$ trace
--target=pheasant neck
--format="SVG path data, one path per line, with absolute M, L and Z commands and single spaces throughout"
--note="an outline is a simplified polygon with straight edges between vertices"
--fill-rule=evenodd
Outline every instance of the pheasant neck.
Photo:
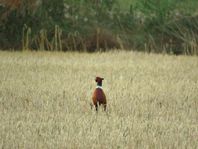
M 98 88 L 102 89 L 102 86 L 98 86 L 98 84 L 96 88 Z
M 98 86 L 102 87 L 102 82 L 97 82 L 97 86 Z
M 102 90 L 102 82 L 97 82 L 97 87 L 95 88 L 101 88 Z

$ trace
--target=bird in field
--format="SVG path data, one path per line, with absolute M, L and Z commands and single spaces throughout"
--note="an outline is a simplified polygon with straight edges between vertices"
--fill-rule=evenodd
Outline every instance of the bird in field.
M 98 111 L 98 106 L 103 105 L 104 109 L 105 112 L 106 110 L 107 103 L 105 93 L 103 92 L 102 85 L 102 80 L 104 80 L 104 78 L 98 77 L 96 77 L 95 80 L 97 84 L 96 90 L 95 88 L 92 98 L 93 102 L 93 104 L 95 107 L 96 111 Z

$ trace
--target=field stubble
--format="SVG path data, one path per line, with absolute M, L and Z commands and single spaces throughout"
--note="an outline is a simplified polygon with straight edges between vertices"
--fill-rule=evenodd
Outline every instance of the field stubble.
M 0 52 L 0 148 L 109 148 L 193 148 L 197 148 L 198 144 L 198 58 L 187 56 L 174 56 L 138 53 L 134 52 L 115 52 L 88 54 L 84 53 L 28 52 Z M 107 97 L 108 107 L 107 114 L 100 109 L 98 113 L 90 109 L 91 96 L 95 87 L 94 77 L 97 75 L 104 77 L 103 87 Z

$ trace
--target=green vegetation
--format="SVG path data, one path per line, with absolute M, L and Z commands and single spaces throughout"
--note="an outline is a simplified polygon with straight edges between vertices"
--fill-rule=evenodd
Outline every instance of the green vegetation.
M 198 82 L 198 59 L 194 56 L 172 56 L 157 54 L 146 54 L 138 52 L 122 52 L 110 51 L 112 52 L 88 54 L 90 53 L 64 52 L 0 52 L 0 141 L 0 148 L 43 148 L 78 148 L 82 149 L 121 148 L 173 148 L 175 149 L 188 148 L 196 149 L 198 145 Z M 96 75 L 101 75 L 105 78 L 103 83 L 103 87 L 107 97 L 107 114 L 100 109 L 97 115 L 90 107 L 91 97 L 96 85 L 94 80 Z
M 108 50 L 113 48 L 122 49 L 131 49 L 140 51 L 164 53 L 185 54 L 198 55 L 197 45 L 198 47 L 198 30 L 197 26 L 198 22 L 198 14 L 197 10 L 198 2 L 197 0 L 140 0 L 122 0 L 107 0 L 103 1 L 95 0 L 77 0 L 73 1 L 69 0 L 38 0 L 34 1 L 28 0 L 9 0 L 0 2 L 0 49 L 21 49 L 25 50 L 32 49 L 36 50 L 61 51 L 75 50 L 82 51 Z

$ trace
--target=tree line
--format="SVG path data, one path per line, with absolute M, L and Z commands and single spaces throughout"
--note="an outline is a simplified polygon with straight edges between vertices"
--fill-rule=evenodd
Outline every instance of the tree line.
M 81 51 L 87 51 L 91 52 L 100 50 L 105 51 L 111 49 L 131 49 L 141 51 L 162 53 L 161 52 L 180 54 L 198 54 L 197 46 L 198 40 L 198 16 L 196 10 L 196 0 L 192 0 L 190 4 L 187 0 L 180 1 L 176 0 L 140 0 L 133 3 L 125 8 L 121 8 L 120 5 L 123 1 L 117 0 L 72 0 L 0 0 L 0 49 L 5 50 L 31 50 L 66 51 L 70 50 Z

